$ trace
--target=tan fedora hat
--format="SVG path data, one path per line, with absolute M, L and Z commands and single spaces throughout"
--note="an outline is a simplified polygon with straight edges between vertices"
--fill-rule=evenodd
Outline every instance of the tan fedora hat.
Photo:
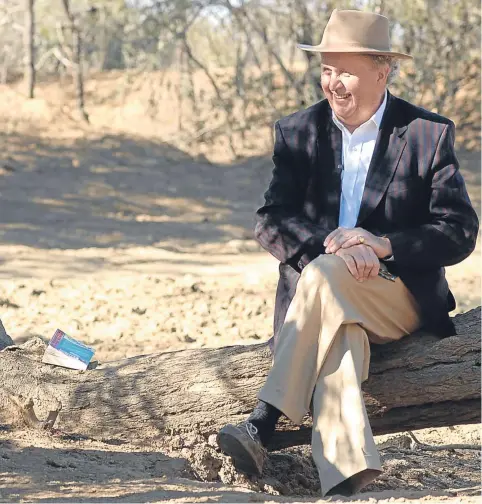
M 339 10 L 335 9 L 332 13 L 324 31 L 321 43 L 317 46 L 298 44 L 299 49 L 323 53 L 358 53 L 363 54 L 386 55 L 401 59 L 412 59 L 410 55 L 391 50 L 388 19 L 384 16 L 375 13 L 352 10 Z

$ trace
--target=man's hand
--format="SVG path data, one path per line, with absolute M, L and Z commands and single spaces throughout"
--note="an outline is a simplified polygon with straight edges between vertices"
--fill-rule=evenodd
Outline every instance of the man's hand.
M 362 282 L 371 278 L 375 278 L 378 274 L 380 267 L 380 263 L 374 251 L 371 247 L 364 244 L 360 244 L 347 248 L 339 248 L 335 254 L 343 259 L 353 277 L 358 281 Z
M 325 251 L 327 253 L 336 253 L 341 249 L 346 249 L 354 246 L 358 244 L 363 244 L 372 248 L 378 258 L 384 258 L 392 255 L 392 250 L 390 242 L 388 238 L 376 236 L 369 232 L 361 228 L 354 228 L 350 229 L 339 227 L 328 235 L 324 241 Z

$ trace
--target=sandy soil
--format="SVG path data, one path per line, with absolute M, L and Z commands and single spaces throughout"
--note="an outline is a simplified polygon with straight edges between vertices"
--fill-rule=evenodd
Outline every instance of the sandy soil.
M 170 441 L 169 447 L 164 443 L 137 446 L 130 444 L 117 445 L 98 440 L 55 437 L 45 434 L 18 429 L 0 431 L 0 502 L 7 502 L 196 502 L 316 502 L 320 500 L 316 473 L 307 447 L 271 453 L 262 479 L 247 478 L 234 470 L 228 459 L 207 443 L 178 439 Z M 407 436 L 392 436 L 391 442 L 380 448 L 385 473 L 363 492 L 350 499 L 333 497 L 324 501 L 337 502 L 428 502 L 478 503 L 480 466 L 477 452 L 465 450 L 450 450 L 432 453 L 404 447 Z M 457 427 L 451 430 L 443 429 L 419 431 L 420 440 L 433 443 L 444 443 L 451 439 L 473 443 L 479 436 L 468 428 Z
M 35 336 L 49 338 L 57 327 L 93 346 L 100 361 L 176 349 L 255 343 L 270 338 L 277 264 L 252 241 L 253 216 L 271 174 L 269 157 L 262 155 L 233 164 L 213 163 L 191 156 L 171 145 L 116 133 L 55 135 L 11 131 L 0 135 L 0 215 L 0 293 L 1 319 L 17 344 Z M 212 441 L 178 437 L 141 447 L 131 443 L 113 444 L 102 440 L 33 432 L 19 427 L 0 426 L 0 501 L 75 502 L 125 501 L 130 502 L 262 502 L 318 501 L 317 479 L 307 446 L 271 454 L 265 474 L 261 480 L 250 480 L 235 472 L 229 460 L 220 454 Z M 378 438 L 386 473 L 353 500 L 364 502 L 479 502 L 480 462 L 478 451 L 464 450 L 422 451 L 403 432 L 387 443 L 388 436 Z M 447 271 L 460 312 L 480 304 L 480 243 L 473 256 Z M 459 426 L 426 430 L 416 433 L 421 441 L 434 445 L 453 443 L 480 443 L 479 426 Z M 480 213 L 480 152 L 462 152 L 460 159 L 473 201 Z

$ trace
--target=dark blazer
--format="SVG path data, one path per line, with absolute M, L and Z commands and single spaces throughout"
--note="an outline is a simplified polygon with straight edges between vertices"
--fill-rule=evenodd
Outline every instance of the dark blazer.
M 478 230 L 478 219 L 469 199 L 454 150 L 454 124 L 449 120 L 395 97 L 389 93 L 362 199 L 357 225 L 377 235 L 386 235 L 391 241 L 395 261 L 385 263 L 391 272 L 400 276 L 419 304 L 424 327 L 444 337 L 455 332 L 447 312 L 455 309 L 455 300 L 448 288 L 444 267 L 458 263 L 467 257 L 474 249 Z M 312 260 L 324 252 L 323 242 L 326 236 L 338 226 L 341 186 L 342 134 L 332 120 L 332 111 L 326 99 L 308 108 L 281 119 L 275 126 L 274 168 L 271 182 L 265 196 L 265 204 L 257 211 L 256 238 L 262 246 L 280 261 L 280 276 L 276 296 L 274 323 L 275 340 L 283 323 L 301 271 Z

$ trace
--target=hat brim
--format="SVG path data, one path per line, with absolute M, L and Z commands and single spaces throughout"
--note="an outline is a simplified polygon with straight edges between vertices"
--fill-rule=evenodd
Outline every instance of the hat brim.
M 379 55 L 385 55 L 393 57 L 399 59 L 413 59 L 412 56 L 404 53 L 392 51 L 384 51 L 376 50 L 372 48 L 354 47 L 342 47 L 342 46 L 330 49 L 323 48 L 319 45 L 315 46 L 304 44 L 297 44 L 297 47 L 302 50 L 306 51 L 324 53 L 347 53 L 356 54 Z

